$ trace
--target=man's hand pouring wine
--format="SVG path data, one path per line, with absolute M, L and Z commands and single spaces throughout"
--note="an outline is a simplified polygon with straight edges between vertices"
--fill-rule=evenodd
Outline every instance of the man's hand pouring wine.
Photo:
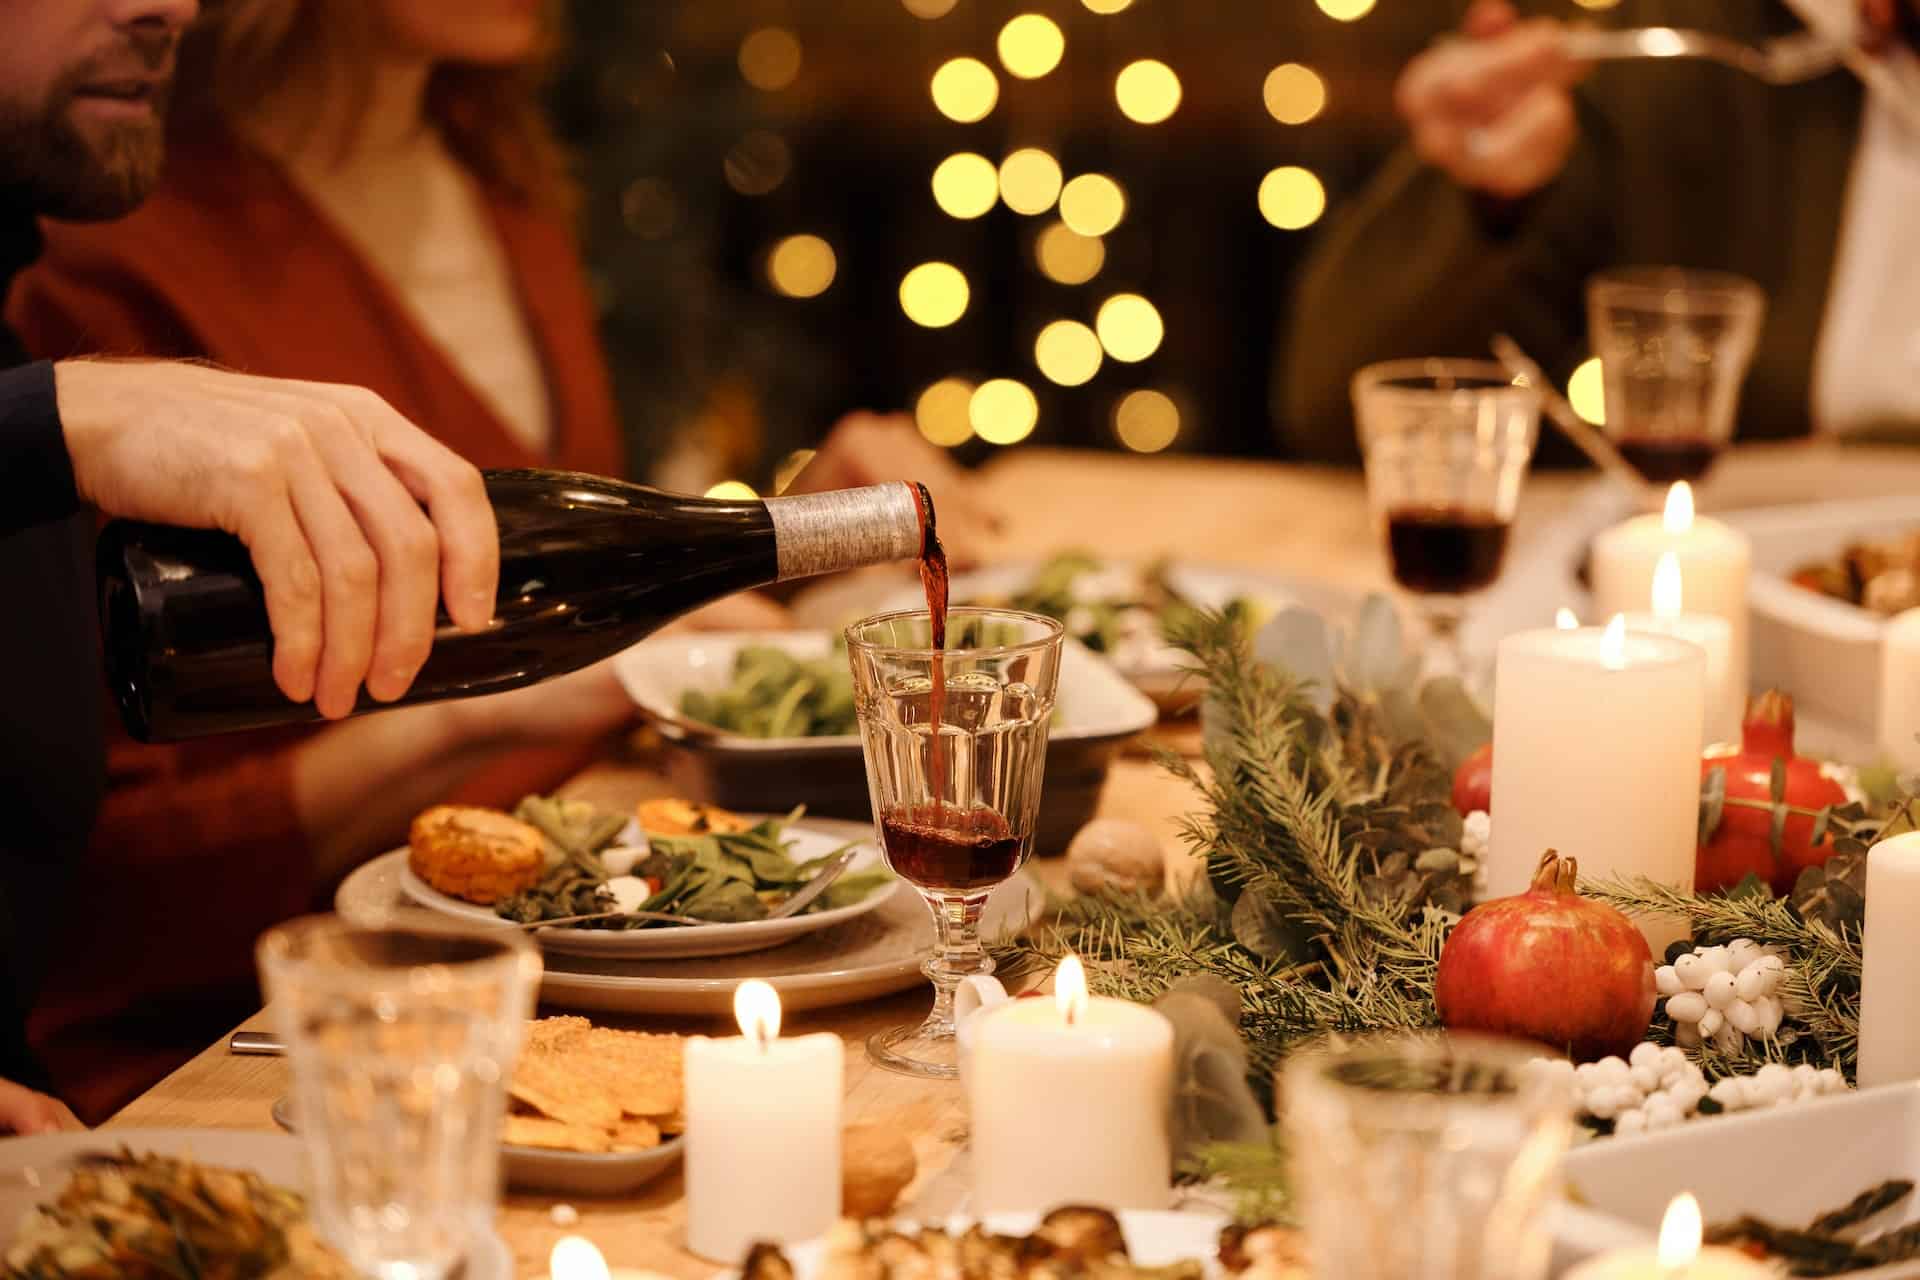
M 479 470 L 408 422 L 374 393 L 355 387 L 254 377 L 191 364 L 135 361 L 66 361 L 54 366 L 63 429 L 80 496 L 112 515 L 231 532 L 247 545 L 262 583 L 274 634 L 274 680 L 292 701 L 309 700 L 330 719 L 349 714 L 363 682 L 373 698 L 389 702 L 404 693 L 429 654 L 440 598 L 458 627 L 484 629 L 493 613 L 498 572 L 498 535 Z

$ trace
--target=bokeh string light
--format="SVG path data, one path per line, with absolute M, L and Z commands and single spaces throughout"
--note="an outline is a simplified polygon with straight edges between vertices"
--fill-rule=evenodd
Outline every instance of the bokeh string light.
M 998 36 L 997 49 L 1002 64 L 1011 75 L 1024 79 L 1037 79 L 1053 71 L 1061 62 L 1065 49 L 1065 39 L 1060 27 L 1049 18 L 1034 12 L 1016 16 L 1005 24 Z
M 751 486 L 740 480 L 726 480 L 713 485 L 705 491 L 704 496 L 709 499 L 724 500 L 751 501 L 759 496 Z
M 914 415 L 916 426 L 924 438 L 936 446 L 953 447 L 963 444 L 973 437 L 973 428 L 970 419 L 970 407 L 975 388 L 973 383 L 961 378 L 949 377 L 935 382 L 923 390 L 916 401 Z
M 1297 63 L 1286 63 L 1275 67 L 1266 77 L 1263 87 L 1263 100 L 1269 114 L 1278 122 L 1290 125 L 1300 125 L 1310 122 L 1324 110 L 1327 99 L 1326 85 L 1319 75 L 1310 68 Z
M 1151 453 L 1163 450 L 1172 444 L 1179 434 L 1181 423 L 1180 413 L 1173 399 L 1161 391 L 1145 388 L 1129 392 L 1116 403 L 1113 415 L 1113 425 L 1116 436 L 1124 447 L 1134 452 Z
M 1085 7 L 1093 13 L 1101 15 L 1110 15 L 1122 12 L 1130 7 L 1134 0 L 1081 0 Z
M 1062 173 L 1057 160 L 1050 153 L 1038 148 L 1023 148 L 1010 153 L 1003 161 L 998 172 L 998 182 L 1001 199 L 1014 212 L 1030 216 L 1044 213 L 1053 207 L 1062 190 Z
M 823 293 L 831 286 L 837 271 L 837 260 L 834 250 L 826 240 L 811 234 L 787 236 L 775 245 L 768 256 L 767 269 L 769 280 L 776 291 L 793 298 L 813 298 Z
M 745 37 L 739 49 L 737 61 L 742 75 L 754 88 L 770 92 L 781 90 L 791 85 L 799 75 L 803 56 L 800 41 L 791 31 L 777 27 L 755 29 Z
M 973 219 L 983 216 L 991 210 L 999 198 L 999 172 L 989 159 L 976 153 L 962 152 L 948 156 L 935 168 L 931 181 L 935 201 L 944 213 L 959 219 Z
M 723 172 L 729 187 L 743 196 L 760 196 L 768 194 L 784 183 L 791 171 L 792 159 L 790 147 L 780 135 L 763 130 L 752 130 L 741 137 L 728 151 L 723 162 Z
M 902 309 L 914 323 L 930 328 L 942 328 L 952 325 L 964 315 L 970 300 L 970 289 L 965 275 L 951 264 L 936 261 L 920 264 L 909 271 L 900 283 L 899 296 Z
M 1567 397 L 1575 411 L 1582 419 L 1595 425 L 1605 425 L 1605 399 L 1601 360 L 1597 357 L 1589 357 L 1578 365 L 1569 378 Z
M 1046 325 L 1035 338 L 1035 362 L 1042 374 L 1056 384 L 1069 387 L 1081 386 L 1092 380 L 1098 372 L 1104 357 L 1100 340 L 1091 328 L 1077 321 L 1057 320 Z
M 1271 225 L 1284 230 L 1299 230 L 1311 225 L 1320 218 L 1326 207 L 1326 195 L 1322 183 L 1310 170 L 1297 166 L 1282 166 L 1271 171 L 1262 179 L 1257 198 L 1261 214 Z
M 931 80 L 930 89 L 935 106 L 944 115 L 957 123 L 973 123 L 983 119 L 992 112 L 999 96 L 998 80 L 991 68 L 976 58 L 958 57 L 949 60 L 936 70 Z
M 926 20 L 933 20 L 943 17 L 954 9 L 958 0 L 902 0 L 903 7 L 913 16 Z
M 1095 173 L 1079 175 L 1065 185 L 1059 195 L 1060 218 L 1072 231 L 1086 237 L 1104 236 L 1116 228 L 1125 216 L 1126 198 L 1121 186 L 1107 175 Z
M 983 383 L 974 391 L 969 404 L 969 420 L 975 434 L 988 443 L 1002 446 L 1016 444 L 1030 435 L 1038 422 L 1038 402 L 1032 390 L 1018 380 L 1007 378 L 996 378 Z
M 1063 223 L 1056 222 L 1047 226 L 1035 240 L 1036 262 L 1043 274 L 1057 283 L 1068 285 L 1084 284 L 1098 275 L 1104 265 L 1106 255 L 1103 241 L 1099 238 L 1079 235 Z
M 1179 107 L 1182 97 L 1182 89 L 1177 74 L 1166 64 L 1154 59 L 1142 59 L 1129 64 L 1120 71 L 1115 82 L 1115 97 L 1120 110 L 1128 119 L 1143 125 L 1159 124 L 1171 117 Z
M 1117 361 L 1132 363 L 1146 360 L 1158 350 L 1164 337 L 1164 324 L 1159 312 L 1149 300 L 1137 294 L 1123 293 L 1108 298 L 1098 310 L 1095 326 L 1100 341 L 1109 356 Z
M 1319 9 L 1329 17 L 1342 22 L 1356 21 L 1365 16 L 1374 8 L 1375 0 L 1316 0 Z

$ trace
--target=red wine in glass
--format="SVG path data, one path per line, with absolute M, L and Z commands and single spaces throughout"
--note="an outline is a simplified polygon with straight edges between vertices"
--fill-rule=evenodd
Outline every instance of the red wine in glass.
M 881 831 L 888 863 L 895 873 L 921 889 L 952 893 L 977 893 L 989 890 L 1010 878 L 1020 865 L 1022 842 L 999 814 L 987 809 L 961 809 L 941 804 L 909 805 L 889 811 L 882 816 Z
M 1499 573 L 1510 525 L 1493 513 L 1461 506 L 1439 504 L 1395 508 L 1388 515 L 1388 543 L 1394 577 L 1405 589 L 1424 594 L 1465 594 L 1491 585 Z
M 1679 481 L 1697 481 L 1710 469 L 1722 447 L 1721 442 L 1706 436 L 1688 435 L 1634 436 L 1626 435 L 1614 441 L 1619 453 L 1650 483 L 1663 486 Z

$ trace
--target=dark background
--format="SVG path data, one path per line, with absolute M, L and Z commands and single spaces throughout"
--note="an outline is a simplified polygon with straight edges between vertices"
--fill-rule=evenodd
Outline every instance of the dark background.
M 577 0 L 553 93 L 558 123 L 580 159 L 588 256 L 605 313 L 605 338 L 639 467 L 662 473 L 672 444 L 699 450 L 695 466 L 765 485 L 783 457 L 816 441 L 845 410 L 911 408 L 922 388 L 944 377 L 1015 377 L 1036 391 L 1041 411 L 1029 444 L 1117 448 L 1112 408 L 1126 390 L 1150 385 L 1171 395 L 1182 414 L 1174 450 L 1273 455 L 1268 370 L 1285 322 L 1287 283 L 1311 245 L 1400 136 L 1390 103 L 1393 79 L 1408 57 L 1459 17 L 1453 0 L 1382 0 L 1361 18 L 1337 22 L 1309 0 L 1135 0 L 1120 14 L 1094 14 L 1079 0 L 955 0 L 943 17 L 917 18 L 906 6 L 938 8 L 946 0 Z M 1057 215 L 1019 216 L 1002 205 L 970 222 L 943 214 L 930 192 L 930 173 L 950 153 L 973 150 L 995 161 L 1024 145 L 1053 152 L 1068 175 L 1097 170 L 1118 178 L 1129 198 L 1125 221 L 1105 239 L 1106 265 L 1087 285 L 1053 283 L 1035 266 L 1033 240 Z M 1108 360 L 1088 385 L 1055 387 L 1034 366 L 1033 337 L 1051 319 L 1091 321 L 1101 300 L 1121 290 L 1145 294 L 1166 320 L 1159 352 L 1137 365 Z M 958 265 L 973 289 L 966 316 L 948 329 L 922 329 L 904 317 L 897 295 L 902 274 L 930 258 Z M 767 248 L 795 232 L 824 236 L 838 257 L 832 287 L 810 300 L 781 297 L 767 282 Z M 1262 176 L 1277 165 L 1305 166 L 1326 186 L 1330 211 L 1306 230 L 1280 230 L 1263 220 L 1255 198 Z M 928 86 L 936 67 L 961 55 L 989 64 L 1001 83 L 998 104 L 979 124 L 956 124 L 937 111 Z M 1037 81 L 1010 77 L 995 52 L 1002 24 L 1026 11 L 1048 15 L 1066 34 L 1061 65 Z M 1172 118 L 1153 127 L 1130 122 L 1115 105 L 1114 76 L 1139 58 L 1160 59 L 1179 74 L 1184 97 Z M 1311 67 L 1327 85 L 1327 107 L 1304 125 L 1280 124 L 1262 103 L 1267 73 L 1288 61 Z M 751 87 L 739 66 L 742 40 L 768 26 L 791 31 L 803 54 L 797 78 L 773 92 Z M 970 461 L 994 450 L 976 439 L 957 450 Z M 1574 16 L 1573 0 L 1546 0 L 1545 11 Z

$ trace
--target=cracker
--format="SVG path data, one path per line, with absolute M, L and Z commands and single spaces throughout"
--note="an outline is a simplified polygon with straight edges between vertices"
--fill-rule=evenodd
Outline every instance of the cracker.
M 504 1141 L 509 1145 L 591 1153 L 604 1153 L 613 1149 L 613 1136 L 605 1130 L 567 1124 L 541 1116 L 510 1114 L 505 1118 Z
M 683 1101 L 684 1040 L 677 1036 L 659 1035 L 594 1028 L 588 1035 L 579 1055 L 597 1081 L 602 1081 L 625 1115 L 656 1116 L 680 1111 Z
M 632 1151 L 652 1149 L 661 1145 L 662 1137 L 661 1130 L 648 1119 L 629 1117 L 623 1119 L 610 1135 L 612 1151 Z
M 569 1066 L 565 1060 L 554 1055 L 541 1054 L 522 1059 L 509 1085 L 510 1096 L 548 1117 L 568 1124 L 607 1130 L 618 1124 L 621 1113 L 618 1104 Z

